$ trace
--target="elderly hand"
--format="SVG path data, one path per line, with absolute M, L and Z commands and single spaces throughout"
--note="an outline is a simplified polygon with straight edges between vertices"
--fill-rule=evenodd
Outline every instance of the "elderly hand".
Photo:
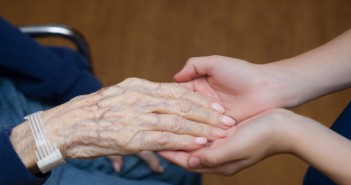
M 77 97 L 66 103 L 57 107 L 41 113 L 41 118 L 50 141 L 59 147 L 65 158 L 89 158 L 108 155 L 134 154 L 144 150 L 194 150 L 206 144 L 208 140 L 213 140 L 227 136 L 225 129 L 229 128 L 235 124 L 234 120 L 222 114 L 224 110 L 219 104 L 194 93 L 186 88 L 176 84 L 160 83 L 155 83 L 144 80 L 132 78 L 118 84 L 88 95 Z M 14 129 L 11 135 L 11 140 L 22 161 L 26 164 L 35 165 L 34 155 L 27 155 L 31 151 L 35 151 L 35 147 L 28 123 L 25 122 Z M 23 141 L 23 137 L 28 139 Z

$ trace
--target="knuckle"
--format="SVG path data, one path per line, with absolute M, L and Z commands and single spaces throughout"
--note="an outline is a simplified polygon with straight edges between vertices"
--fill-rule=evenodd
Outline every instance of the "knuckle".
M 149 127 L 154 128 L 158 128 L 162 122 L 162 116 L 161 116 L 158 114 L 152 114 L 151 116 L 147 115 L 139 116 L 141 119 L 140 123 L 141 122 L 148 126 Z M 140 153 L 143 154 L 144 154 L 144 152 Z
M 128 88 L 124 90 L 122 94 L 123 95 L 123 99 L 127 102 L 136 103 L 140 102 L 139 103 L 145 102 L 149 96 L 142 92 L 138 91 L 138 89 L 132 88 Z
M 186 116 L 190 114 L 193 108 L 193 106 L 190 102 L 185 100 L 181 100 L 178 104 L 177 108 L 180 115 L 182 116 Z
M 172 96 L 176 98 L 185 98 L 189 97 L 190 93 L 188 92 L 190 91 L 185 88 L 179 85 L 175 85 L 171 87 L 170 91 Z
M 113 86 L 106 87 L 99 90 L 95 93 L 93 93 L 97 96 L 102 97 L 100 98 L 108 96 L 112 94 L 115 94 L 121 91 L 121 90 L 120 86 L 116 85 L 111 85 Z
M 217 113 L 213 113 L 209 111 L 205 113 L 204 116 L 209 123 L 212 123 L 216 125 L 221 122 L 221 115 Z
M 158 145 L 162 147 L 166 146 L 170 143 L 172 139 L 170 135 L 168 134 L 162 134 L 159 139 L 158 141 Z
M 183 118 L 180 116 L 176 115 L 172 115 L 168 124 L 169 124 L 169 127 L 171 131 L 176 133 L 182 130 L 184 125 L 183 122 L 184 124 L 184 118 Z
M 137 91 L 133 88 L 127 88 L 123 91 L 123 95 L 133 97 L 138 97 L 142 94 L 141 93 Z
M 136 85 L 140 83 L 141 81 L 141 79 L 134 77 L 129 77 L 131 78 L 127 78 L 120 83 L 120 85 L 124 85 L 122 86 L 129 85 Z

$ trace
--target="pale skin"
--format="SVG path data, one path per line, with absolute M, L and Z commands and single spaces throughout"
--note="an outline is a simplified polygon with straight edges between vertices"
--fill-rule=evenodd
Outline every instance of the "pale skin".
M 175 75 L 175 80 L 195 91 L 214 98 L 222 104 L 226 110 L 225 114 L 234 118 L 239 122 L 237 127 L 231 127 L 229 136 L 215 141 L 197 150 L 191 152 L 175 151 L 165 151 L 160 153 L 165 158 L 193 171 L 231 175 L 258 162 L 263 159 L 272 155 L 283 153 L 289 153 L 299 157 L 322 172 L 338 184 L 349 184 L 351 180 L 351 162 L 350 158 L 351 152 L 351 145 L 350 141 L 311 119 L 296 114 L 290 111 L 276 108 L 288 108 L 296 106 L 325 95 L 351 87 L 351 29 L 343 34 L 324 45 L 295 57 L 262 65 L 253 64 L 242 60 L 217 56 L 191 58 L 180 72 Z
M 173 150 L 193 150 L 199 148 L 210 141 L 227 136 L 227 129 L 235 125 L 235 121 L 227 116 L 223 115 L 224 109 L 216 102 L 195 93 L 177 84 L 161 83 L 156 83 L 141 79 L 131 78 L 116 85 L 108 87 L 91 94 L 77 97 L 66 103 L 47 111 L 42 112 L 40 116 L 49 140 L 59 147 L 65 158 L 92 158 L 101 156 L 114 155 L 135 154 L 142 151 Z M 26 167 L 35 175 L 38 171 L 35 160 L 35 143 L 28 122 L 26 121 L 13 129 L 10 138 L 15 150 Z

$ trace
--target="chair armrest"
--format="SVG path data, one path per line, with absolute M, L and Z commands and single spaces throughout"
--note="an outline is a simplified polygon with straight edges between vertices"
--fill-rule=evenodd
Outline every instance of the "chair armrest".
M 87 42 L 83 35 L 78 31 L 68 26 L 60 24 L 43 24 L 39 25 L 19 26 L 19 29 L 24 33 L 34 38 L 46 37 L 55 36 L 64 38 L 70 40 L 76 47 L 78 52 L 83 56 L 90 62 L 90 56 L 89 47 Z

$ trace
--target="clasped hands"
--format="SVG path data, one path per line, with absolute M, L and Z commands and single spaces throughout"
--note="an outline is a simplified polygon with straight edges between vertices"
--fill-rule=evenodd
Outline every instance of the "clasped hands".
M 282 109 L 271 109 L 275 107 L 283 107 L 280 103 L 289 101 L 282 101 L 283 97 L 279 97 L 279 93 L 271 93 L 284 91 L 288 88 L 267 75 L 270 74 L 258 66 L 241 60 L 222 57 L 213 56 L 190 59 L 182 70 L 175 76 L 175 80 L 180 83 L 157 83 L 135 78 L 130 78 L 116 85 L 108 87 L 91 94 L 77 97 L 66 103 L 42 113 L 41 117 L 49 139 L 59 147 L 65 158 L 90 158 L 105 156 L 135 154 L 145 151 L 158 151 L 165 158 L 186 168 L 199 172 L 205 172 L 227 174 L 233 174 L 242 169 L 249 166 L 270 155 L 277 153 L 289 152 L 289 146 L 285 144 L 282 130 L 289 130 L 283 128 L 285 124 L 278 123 L 287 117 L 296 117 L 293 113 Z M 27 137 L 29 148 L 33 147 L 33 141 L 28 124 L 24 123 L 14 129 L 11 140 L 16 144 L 20 135 Z M 20 152 L 20 146 L 14 146 L 23 162 L 32 166 L 35 160 L 24 152 Z M 236 127 L 234 119 L 239 123 Z
M 161 151 L 159 154 L 170 161 L 192 171 L 203 173 L 213 173 L 225 175 L 232 175 L 272 155 L 283 153 L 287 153 L 296 154 L 296 147 L 293 139 L 299 137 L 293 134 L 302 130 L 298 125 L 307 125 L 318 128 L 318 124 L 312 120 L 294 113 L 288 110 L 279 108 L 280 107 L 291 107 L 300 103 L 295 92 L 297 93 L 295 87 L 289 84 L 286 79 L 278 78 L 275 73 L 279 72 L 275 67 L 264 65 L 253 64 L 242 60 L 219 56 L 210 56 L 208 57 L 199 57 L 189 59 L 183 69 L 174 76 L 175 80 L 193 91 L 215 99 L 225 108 L 225 115 L 229 116 L 237 121 L 237 125 L 228 129 L 229 134 L 224 138 L 220 138 L 213 141 L 198 149 L 191 151 Z

